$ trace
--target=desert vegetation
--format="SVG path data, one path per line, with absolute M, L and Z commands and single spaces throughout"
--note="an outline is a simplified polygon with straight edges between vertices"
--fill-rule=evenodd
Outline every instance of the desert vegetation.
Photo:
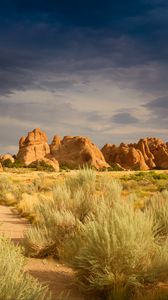
M 24 235 L 24 249 L 25 255 L 38 258 L 52 256 L 60 261 L 65 263 L 75 271 L 75 283 L 84 292 L 94 299 L 116 300 L 125 299 L 137 300 L 146 299 L 168 299 L 168 293 L 167 285 L 168 275 L 168 209 L 167 174 L 153 171 L 129 173 L 125 176 L 121 171 L 121 176 L 117 179 L 113 177 L 111 172 L 98 173 L 90 168 L 80 170 L 62 174 L 56 178 L 52 175 L 40 173 L 30 181 L 19 180 L 4 173 L 1 177 L 1 199 L 8 204 L 14 204 L 20 214 L 27 217 L 33 224 Z M 7 188 L 11 196 L 4 193 Z M 145 189 L 145 194 L 140 193 L 141 189 Z
M 0 293 L 0 299 L 3 300 L 38 300 L 51 299 L 46 286 L 42 286 L 39 282 L 30 275 L 28 273 L 24 272 L 25 258 L 20 247 L 14 246 L 7 238 L 0 234 Z

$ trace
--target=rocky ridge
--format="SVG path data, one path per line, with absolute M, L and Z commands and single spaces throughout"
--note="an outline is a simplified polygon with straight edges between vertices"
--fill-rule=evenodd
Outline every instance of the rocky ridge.
M 139 170 L 162 169 L 168 169 L 168 143 L 164 143 L 163 140 L 156 138 L 150 138 L 140 139 L 137 143 L 131 144 L 126 144 L 122 143 L 118 146 L 111 144 L 107 144 L 100 150 L 89 138 L 81 136 L 65 136 L 62 140 L 59 135 L 55 135 L 50 145 L 48 143 L 48 139 L 45 133 L 38 128 L 36 128 L 25 137 L 21 137 L 19 144 L 19 151 L 15 159 L 20 163 L 26 166 L 36 165 L 35 166 L 45 165 L 50 166 L 53 171 L 59 171 L 59 166 L 63 167 L 63 166 L 74 169 L 82 167 L 87 165 L 98 170 L 108 169 L 110 166 L 114 169 L 121 170 Z M 14 164 L 14 159 L 10 154 L 0 155 L 0 161 L 3 166 L 3 161 L 8 159 Z M 0 168 L 2 170 L 1 165 Z
M 125 144 L 121 143 L 118 147 L 112 144 L 106 144 L 101 150 L 107 162 L 111 165 L 115 163 L 119 164 L 123 167 L 128 170 L 138 170 L 161 169 L 168 169 L 168 144 L 164 143 L 161 139 L 155 138 L 146 138 L 144 139 L 139 139 L 138 143 L 132 144 Z

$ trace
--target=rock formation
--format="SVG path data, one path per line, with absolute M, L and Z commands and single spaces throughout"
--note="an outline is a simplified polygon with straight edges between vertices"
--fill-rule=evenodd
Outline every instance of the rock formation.
M 49 164 L 55 171 L 59 171 L 59 164 L 64 165 L 70 168 L 78 168 L 87 165 L 99 169 L 109 168 L 111 166 L 117 169 L 124 170 L 147 170 L 156 168 L 161 169 L 168 169 L 168 143 L 164 143 L 161 139 L 151 138 L 140 139 L 138 143 L 130 144 L 126 144 L 122 143 L 118 146 L 111 144 L 106 144 L 101 151 L 99 149 L 91 140 L 86 137 L 76 136 L 66 136 L 61 140 L 60 136 L 55 135 L 50 146 L 48 144 L 46 134 L 37 128 L 28 133 L 27 137 L 22 137 L 19 142 L 19 151 L 17 155 L 17 160 L 27 166 L 35 162 L 38 164 Z M 0 161 L 10 159 L 13 163 L 13 157 L 8 155 L 4 155 L 0 157 Z
M 102 152 L 107 162 L 111 165 L 114 163 L 118 163 L 124 168 L 133 170 L 137 169 L 141 170 L 154 169 L 154 168 L 159 169 L 168 169 L 168 143 L 164 143 L 161 139 L 155 138 L 146 138 L 144 139 L 140 139 L 137 144 L 129 144 L 127 145 L 122 143 L 119 147 L 114 146 L 116 145 L 107 144 L 102 148 Z
M 37 160 L 29 165 L 31 167 L 35 167 L 39 168 L 41 167 L 47 170 L 47 167 L 49 167 L 52 171 L 59 172 L 59 164 L 57 160 L 53 157 L 52 158 L 49 154 L 48 156 L 41 159 Z
M 36 129 L 35 129 L 31 132 L 28 133 L 27 137 L 21 137 L 20 141 L 19 142 L 19 151 L 17 155 L 17 160 L 27 166 L 33 162 L 43 158 L 48 154 L 50 153 L 50 149 L 48 144 L 47 142 L 48 140 L 46 134 L 43 132 L 38 128 Z
M 150 150 L 148 143 L 148 139 L 140 139 L 136 146 L 136 148 L 140 150 L 144 158 L 145 163 L 146 163 L 150 170 L 151 169 L 152 169 L 156 167 L 154 160 L 154 156 Z
M 131 145 L 132 146 L 122 143 L 121 143 L 119 147 L 114 146 L 116 145 L 107 144 L 102 148 L 102 152 L 107 162 L 111 165 L 115 164 L 113 163 L 117 163 L 123 168 L 129 170 L 148 170 L 149 168 L 147 164 L 146 164 L 143 156 L 140 150 Z
M 51 151 L 51 155 L 53 155 L 58 161 L 60 165 L 65 165 L 70 168 L 78 168 L 83 166 L 86 165 L 99 169 L 108 168 L 109 166 L 106 162 L 103 155 L 97 146 L 91 142 L 91 140 L 85 137 L 77 136 L 65 136 L 62 141 L 59 141 L 55 136 L 50 147 Z
M 14 164 L 14 160 L 15 161 L 12 155 L 10 154 L 3 154 L 5 155 L 0 155 L 0 162 L 2 163 L 7 160 L 10 160 L 12 164 L 13 162 Z
M 50 146 L 50 150 L 52 154 L 53 153 L 58 150 L 59 150 L 59 148 L 61 144 L 61 137 L 59 135 L 55 135 L 53 138 L 52 142 Z
M 168 145 L 164 143 L 161 139 L 153 138 L 148 138 L 147 140 L 148 146 L 150 150 L 150 151 L 153 155 L 154 159 L 154 162 L 156 166 L 156 168 L 161 169 L 168 169 Z

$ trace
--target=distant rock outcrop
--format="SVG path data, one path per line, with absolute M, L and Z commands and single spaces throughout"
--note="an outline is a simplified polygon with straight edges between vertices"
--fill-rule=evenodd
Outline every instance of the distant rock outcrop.
M 123 168 L 129 170 L 148 170 L 149 168 L 145 162 L 144 158 L 140 150 L 131 145 L 132 146 L 122 143 L 121 143 L 119 147 L 114 146 L 116 145 L 107 144 L 102 148 L 102 152 L 107 162 L 111 165 L 115 164 L 113 163 L 117 163 Z
M 156 166 L 156 168 L 161 169 L 168 169 L 168 145 L 163 142 L 163 140 L 156 138 L 148 138 L 147 140 L 148 146 L 150 150 L 150 151 L 153 155 L 154 159 L 154 162 Z
M 59 171 L 59 164 L 64 165 L 72 169 L 82 167 L 86 165 L 94 168 L 98 170 L 109 168 L 110 166 L 114 169 L 123 170 L 147 170 L 156 168 L 161 169 L 168 169 L 168 143 L 164 143 L 161 139 L 155 138 L 150 138 L 140 139 L 138 143 L 128 144 L 121 143 L 119 146 L 112 144 L 107 144 L 100 150 L 89 138 L 80 136 L 66 136 L 61 140 L 60 135 L 55 135 L 50 146 L 48 144 L 48 140 L 46 134 L 38 128 L 28 133 L 27 137 L 22 137 L 19 142 L 19 151 L 15 159 L 26 166 L 32 163 L 50 165 L 55 171 Z M 14 158 L 8 154 L 6 155 L 0 156 L 0 162 L 9 159 L 14 163 Z
M 91 140 L 86 137 L 76 136 L 65 136 L 61 142 L 55 137 L 50 147 L 51 151 L 51 155 L 52 155 L 57 159 L 60 164 L 61 165 L 65 165 L 70 168 L 78 168 L 87 165 L 94 168 L 99 169 L 108 168 L 109 166 L 107 162 L 105 160 L 103 155 L 97 146 L 91 142 Z
M 61 144 L 61 137 L 59 135 L 55 135 L 53 138 L 52 142 L 50 146 L 50 150 L 52 154 L 53 153 L 58 150 L 59 150 L 59 148 Z
M 36 129 L 35 129 L 31 132 L 28 133 L 27 137 L 21 137 L 20 141 L 19 142 L 19 151 L 17 155 L 17 160 L 27 166 L 33 162 L 40 159 L 44 158 L 46 155 L 50 153 L 50 149 L 48 144 L 47 142 L 48 140 L 46 134 L 38 128 Z
M 150 150 L 148 143 L 148 139 L 140 139 L 136 146 L 136 148 L 140 150 L 144 158 L 145 163 L 146 163 L 150 170 L 151 169 L 152 169 L 156 167 L 154 160 L 154 156 Z
M 133 170 L 137 169 L 141 170 L 154 169 L 154 168 L 159 169 L 168 169 L 168 143 L 164 143 L 161 139 L 155 138 L 147 138 L 143 139 L 139 139 L 138 143 L 132 144 L 127 145 L 122 143 L 118 148 L 114 145 L 107 144 L 102 148 L 102 152 L 106 160 L 110 165 L 114 163 L 118 163 L 124 168 Z

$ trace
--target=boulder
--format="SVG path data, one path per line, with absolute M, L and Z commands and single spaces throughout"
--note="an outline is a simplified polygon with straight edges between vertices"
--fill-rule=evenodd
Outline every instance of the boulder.
M 37 169 L 41 169 L 40 168 L 45 170 L 50 169 L 52 171 L 59 172 L 59 164 L 57 160 L 53 157 L 47 156 L 49 157 L 45 157 L 41 159 L 37 160 L 29 165 L 31 167 L 37 167 Z
M 64 165 L 70 168 L 78 168 L 87 165 L 96 169 L 101 169 L 108 168 L 109 166 L 106 162 L 103 155 L 97 146 L 91 142 L 91 140 L 86 137 L 78 136 L 65 136 L 61 142 L 60 143 L 58 147 L 51 147 L 51 153 L 58 161 L 60 165 Z M 55 144 L 54 143 L 53 141 L 51 145 Z
M 17 155 L 17 160 L 22 163 L 26 166 L 30 165 L 33 162 L 39 160 L 43 158 L 48 154 L 50 153 L 50 149 L 48 144 L 47 142 L 48 140 L 46 134 L 38 128 L 37 128 L 30 132 L 28 133 L 27 137 L 22 137 L 19 142 L 19 151 Z
M 0 155 L 0 160 L 2 163 L 7 160 L 10 160 L 12 164 L 13 162 L 14 164 L 15 160 L 11 154 L 3 154 L 5 155 Z

